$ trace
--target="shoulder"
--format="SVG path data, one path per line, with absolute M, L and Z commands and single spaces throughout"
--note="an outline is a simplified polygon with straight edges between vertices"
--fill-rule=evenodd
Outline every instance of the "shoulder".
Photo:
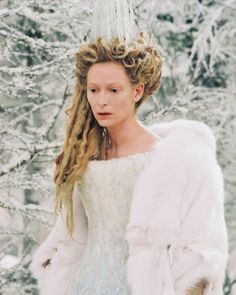
M 154 151 L 139 177 L 139 183 L 136 188 L 136 190 L 144 191 L 144 189 L 154 190 L 153 195 L 158 190 L 162 190 L 170 197 L 173 191 L 177 199 L 177 192 L 183 192 L 187 187 L 190 191 L 195 192 L 205 188 L 209 193 L 209 197 L 214 203 L 217 198 L 222 198 L 224 186 L 224 179 L 222 170 L 218 162 L 215 151 L 216 145 L 215 137 L 210 127 L 206 124 L 200 121 L 182 119 L 178 119 L 170 122 L 158 123 L 151 126 L 153 131 L 155 131 L 163 138 L 155 144 Z
M 165 170 L 167 176 L 172 172 L 173 175 L 179 174 L 180 175 L 199 177 L 205 177 L 222 178 L 222 173 L 221 168 L 218 163 L 216 152 L 216 141 L 215 136 L 211 128 L 205 123 L 201 121 L 184 119 L 179 119 L 168 122 L 164 122 L 156 123 L 148 127 L 153 131 L 163 138 L 154 145 L 154 153 L 149 165 L 147 165 L 147 170 L 152 171 L 155 175 L 157 170 L 161 169 L 163 174 Z
M 206 124 L 200 121 L 189 120 L 185 119 L 180 119 L 169 122 L 162 122 L 151 125 L 151 130 L 156 132 L 162 139 L 157 141 L 154 147 L 154 151 L 142 171 L 138 176 L 134 191 L 135 198 L 138 205 L 137 209 L 133 214 L 139 218 L 142 211 L 147 210 L 153 207 L 152 202 L 160 201 L 160 206 L 166 205 L 168 210 L 177 208 L 179 203 L 185 200 L 186 204 L 190 204 L 194 199 L 203 201 L 201 204 L 204 204 L 204 197 L 208 199 L 208 203 L 214 206 L 219 199 L 222 201 L 223 197 L 223 175 L 220 167 L 217 161 L 215 151 L 216 143 L 214 134 L 210 127 Z M 146 208 L 144 202 L 143 195 L 151 197 L 150 201 L 145 201 Z M 171 207 L 168 206 L 171 202 Z
M 173 148 L 178 148 L 178 146 L 182 148 L 197 147 L 204 147 L 210 150 L 214 155 L 216 151 L 216 139 L 212 129 L 205 123 L 201 121 L 195 120 L 185 119 L 177 119 L 167 122 L 159 122 L 148 126 L 149 129 L 159 135 L 163 139 L 166 144 L 171 143 Z

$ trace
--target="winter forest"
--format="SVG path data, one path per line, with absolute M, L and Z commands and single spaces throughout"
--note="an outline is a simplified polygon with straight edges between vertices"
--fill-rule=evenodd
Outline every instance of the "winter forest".
M 92 11 L 91 0 L 0 0 L 0 171 L 0 295 L 22 294 L 38 294 L 37 283 L 30 272 L 29 267 L 32 254 L 46 237 L 55 222 L 54 207 L 54 193 L 53 173 L 55 166 L 55 158 L 61 149 L 65 135 L 66 109 L 70 104 L 75 82 L 75 54 L 81 43 L 89 39 Z M 217 157 L 224 174 L 225 194 L 225 216 L 228 228 L 230 257 L 224 285 L 224 295 L 236 294 L 236 105 L 236 0 L 167 0 L 163 1 L 153 0 L 136 0 L 134 10 L 136 27 L 153 35 L 164 60 L 164 65 L 161 89 L 146 102 L 139 111 L 139 118 L 147 125 L 153 122 L 185 118 L 204 121 L 213 129 L 217 142 Z

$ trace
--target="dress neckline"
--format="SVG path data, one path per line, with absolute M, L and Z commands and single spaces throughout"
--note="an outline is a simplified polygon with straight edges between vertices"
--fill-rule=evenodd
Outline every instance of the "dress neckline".
M 115 161 L 128 159 L 135 158 L 140 156 L 144 156 L 144 155 L 149 154 L 154 151 L 152 150 L 148 151 L 147 151 L 140 153 L 133 154 L 131 155 L 123 156 L 115 158 L 113 158 L 105 160 L 93 160 L 89 162 L 92 163 L 98 163 L 102 162 L 103 163 L 107 162 L 111 162 Z
M 159 134 L 155 141 L 150 150 L 143 152 L 138 153 L 125 156 L 103 160 L 92 160 L 88 162 L 93 163 L 103 163 L 107 162 L 107 163 L 119 161 L 120 159 L 120 161 L 128 159 L 132 159 L 138 157 L 147 155 L 152 153 L 153 152 L 154 152 L 156 144 L 163 139 Z

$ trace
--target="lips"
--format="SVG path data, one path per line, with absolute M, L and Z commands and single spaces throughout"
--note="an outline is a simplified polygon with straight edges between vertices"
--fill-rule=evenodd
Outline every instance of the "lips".
M 107 115 L 112 114 L 107 112 L 103 112 L 101 113 L 97 113 L 100 115 Z

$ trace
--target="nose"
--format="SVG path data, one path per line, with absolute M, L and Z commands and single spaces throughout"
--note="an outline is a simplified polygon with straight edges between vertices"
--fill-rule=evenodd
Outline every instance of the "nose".
M 99 105 L 103 105 L 108 103 L 108 95 L 104 92 L 106 91 L 101 91 L 98 98 L 98 103 Z

